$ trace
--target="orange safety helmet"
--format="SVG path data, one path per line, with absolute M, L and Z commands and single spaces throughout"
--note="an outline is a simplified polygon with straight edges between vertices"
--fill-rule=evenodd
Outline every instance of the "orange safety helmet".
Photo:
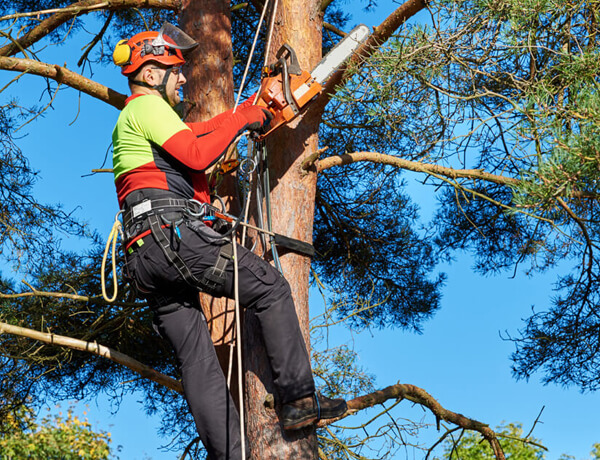
M 115 64 L 121 67 L 121 73 L 126 76 L 130 76 L 136 72 L 142 65 L 150 61 L 157 62 L 167 66 L 178 66 L 186 63 L 182 52 L 193 49 L 197 44 L 194 40 L 178 28 L 166 22 L 161 28 L 159 32 L 151 31 L 142 32 L 135 35 L 128 40 L 120 40 L 117 44 L 113 52 L 113 60 Z

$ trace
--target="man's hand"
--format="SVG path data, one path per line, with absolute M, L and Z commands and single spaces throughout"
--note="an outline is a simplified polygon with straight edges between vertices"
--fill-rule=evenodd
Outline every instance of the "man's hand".
M 251 131 L 256 131 L 262 133 L 267 132 L 270 122 L 273 117 L 273 115 L 270 111 L 265 108 L 257 106 L 250 106 L 240 110 L 240 114 L 244 116 L 248 122 L 247 129 Z

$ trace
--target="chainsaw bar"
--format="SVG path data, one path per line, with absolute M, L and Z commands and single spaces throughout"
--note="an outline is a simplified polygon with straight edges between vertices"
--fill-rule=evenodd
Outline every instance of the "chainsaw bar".
M 365 24 L 360 24 L 351 31 L 338 43 L 334 46 L 312 71 L 311 74 L 315 81 L 322 85 L 357 49 L 366 39 L 370 33 L 369 29 Z
M 300 68 L 295 52 L 291 46 L 284 44 L 276 54 L 277 61 L 264 69 L 265 75 L 261 82 L 261 87 L 255 103 L 269 110 L 273 115 L 268 131 L 258 135 L 257 139 L 262 140 L 279 127 L 288 123 L 299 115 L 322 91 L 324 82 L 353 54 L 369 35 L 369 28 L 361 24 L 348 33 L 320 62 L 311 73 Z

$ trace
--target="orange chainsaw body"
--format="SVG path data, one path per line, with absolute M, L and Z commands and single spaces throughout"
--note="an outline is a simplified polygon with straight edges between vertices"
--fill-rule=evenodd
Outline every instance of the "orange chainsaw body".
M 317 82 L 308 71 L 298 69 L 296 64 L 296 70 L 288 73 L 287 64 L 280 60 L 279 66 L 274 69 L 265 69 L 266 76 L 262 80 L 256 105 L 267 108 L 273 115 L 268 131 L 257 138 L 261 140 L 281 126 L 291 121 L 305 109 L 310 101 L 316 97 L 322 90 L 322 85 Z M 295 57 L 292 49 L 293 61 Z M 285 71 L 281 69 L 283 63 Z
M 322 85 L 329 77 L 366 39 L 369 35 L 369 28 L 361 23 L 350 32 L 336 45 L 329 52 L 310 73 L 300 68 L 296 54 L 292 47 L 287 44 L 282 45 L 276 54 L 276 62 L 263 69 L 263 77 L 256 102 L 258 106 L 267 108 L 273 115 L 268 132 L 258 136 L 259 141 L 263 139 L 276 129 L 297 117 L 322 90 Z

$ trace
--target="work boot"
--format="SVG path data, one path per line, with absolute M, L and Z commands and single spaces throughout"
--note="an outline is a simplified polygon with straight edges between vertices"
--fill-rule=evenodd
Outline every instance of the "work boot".
M 323 419 L 329 419 L 338 417 L 344 414 L 347 410 L 347 405 L 344 399 L 331 399 L 317 393 L 296 400 L 283 405 L 281 412 L 281 419 L 283 423 L 283 428 L 287 430 L 293 430 L 302 428 L 319 421 Z

